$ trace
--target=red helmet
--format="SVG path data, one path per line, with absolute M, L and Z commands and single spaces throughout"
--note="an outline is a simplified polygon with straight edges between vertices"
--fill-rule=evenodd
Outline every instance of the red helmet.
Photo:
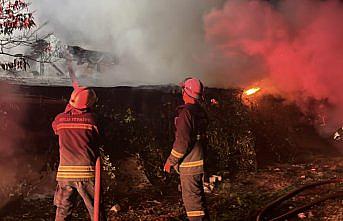
M 193 98 L 198 100 L 203 99 L 204 91 L 204 87 L 202 83 L 199 79 L 192 77 L 188 78 L 186 78 L 182 83 L 181 81 L 180 85 L 185 93 L 189 96 Z
M 70 98 L 69 103 L 70 105 L 77 109 L 84 109 L 89 108 L 93 106 L 97 99 L 96 95 L 94 90 L 86 87 L 76 87 L 72 93 Z

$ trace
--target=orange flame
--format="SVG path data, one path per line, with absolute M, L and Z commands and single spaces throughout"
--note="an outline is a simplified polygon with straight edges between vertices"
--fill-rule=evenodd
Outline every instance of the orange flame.
M 244 94 L 248 96 L 252 95 L 256 93 L 262 89 L 259 87 L 253 87 L 255 88 L 251 88 L 249 89 L 244 91 Z

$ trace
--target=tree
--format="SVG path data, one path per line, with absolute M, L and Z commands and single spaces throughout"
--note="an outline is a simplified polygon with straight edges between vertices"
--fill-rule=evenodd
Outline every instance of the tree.
M 22 46 L 32 46 L 37 40 L 37 30 L 39 29 L 33 30 L 36 26 L 34 20 L 33 13 L 29 9 L 30 4 L 24 0 L 0 0 L 0 54 L 4 55 L 2 61 L 0 61 L 0 66 L 3 70 L 8 71 L 26 70 L 28 66 L 27 59 L 34 59 L 19 53 L 15 53 L 17 47 Z
M 30 4 L 29 0 L 0 0 L 0 68 L 8 73 L 13 73 L 21 71 L 27 71 L 28 68 L 34 69 L 35 65 L 39 63 L 39 74 L 43 75 L 45 70 L 44 65 L 49 63 L 57 72 L 57 76 L 65 75 L 63 68 L 58 67 L 57 63 L 60 61 L 69 60 L 69 67 L 74 60 L 79 64 L 88 63 L 89 67 L 97 68 L 97 71 L 100 71 L 100 64 L 108 65 L 112 65 L 117 62 L 115 57 L 111 54 L 83 49 L 77 46 L 69 46 L 64 44 L 51 33 L 41 36 L 38 35 L 38 31 L 44 26 L 37 27 L 34 18 L 33 13 L 30 9 Z M 36 69 L 31 72 L 33 73 L 37 73 Z

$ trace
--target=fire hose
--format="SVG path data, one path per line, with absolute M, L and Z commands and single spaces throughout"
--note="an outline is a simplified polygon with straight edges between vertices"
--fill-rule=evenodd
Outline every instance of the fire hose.
M 263 218 L 268 211 L 285 201 L 298 194 L 305 190 L 313 188 L 319 186 L 327 184 L 338 183 L 343 183 L 343 179 L 333 179 L 331 180 L 321 181 L 305 185 L 294 190 L 286 194 L 271 202 L 262 209 L 257 216 L 256 221 L 261 221 L 265 220 Z M 303 206 L 296 208 L 281 215 L 277 217 L 268 220 L 270 221 L 274 221 L 283 220 L 294 215 L 306 210 L 313 206 L 326 200 L 336 198 L 343 197 L 343 191 L 339 191 L 320 198 Z
M 95 185 L 94 202 L 94 221 L 99 221 L 100 207 L 100 189 L 101 171 L 101 164 L 100 157 L 98 157 L 96 161 L 95 172 Z
M 100 215 L 100 203 L 101 179 L 101 161 L 99 156 L 96 161 L 95 170 L 95 177 L 94 196 L 94 205 L 93 217 L 94 221 L 99 221 Z M 72 58 L 70 54 L 68 54 L 70 53 L 66 54 L 67 66 L 68 70 L 72 83 L 73 88 L 75 89 L 79 87 L 79 82 L 78 84 L 77 79 L 74 71 L 72 67 Z

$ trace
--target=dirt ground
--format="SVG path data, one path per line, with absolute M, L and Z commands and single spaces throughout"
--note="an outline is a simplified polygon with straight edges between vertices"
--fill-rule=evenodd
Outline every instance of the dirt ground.
M 299 164 L 283 164 L 270 166 L 259 170 L 255 173 L 241 174 L 232 177 L 224 172 L 217 173 L 223 176 L 223 181 L 216 184 L 215 188 L 211 193 L 207 193 L 208 205 L 212 220 L 224 221 L 243 220 L 256 220 L 256 215 L 260 209 L 270 201 L 299 186 L 317 181 L 343 177 L 343 157 L 315 157 L 309 161 Z M 166 188 L 162 186 L 150 186 L 137 190 L 133 190 L 126 193 L 116 193 L 116 189 L 111 189 L 105 197 L 105 205 L 109 221 L 126 220 L 167 220 L 187 220 L 182 206 L 181 197 L 176 186 Z M 54 220 L 53 189 L 50 194 L 40 194 L 38 186 L 30 194 L 13 199 L 1 211 L 1 220 L 8 221 L 20 220 L 33 221 Z M 343 198 L 337 198 L 320 204 L 288 220 L 327 220 L 338 221 L 343 220 Z M 268 219 L 290 209 L 307 203 L 325 194 L 335 191 L 342 191 L 343 185 L 330 185 L 312 190 L 293 198 L 273 211 Z M 73 213 L 73 220 L 87 220 L 88 215 L 80 199 Z M 118 214 L 110 210 L 115 203 L 119 203 L 122 209 Z

